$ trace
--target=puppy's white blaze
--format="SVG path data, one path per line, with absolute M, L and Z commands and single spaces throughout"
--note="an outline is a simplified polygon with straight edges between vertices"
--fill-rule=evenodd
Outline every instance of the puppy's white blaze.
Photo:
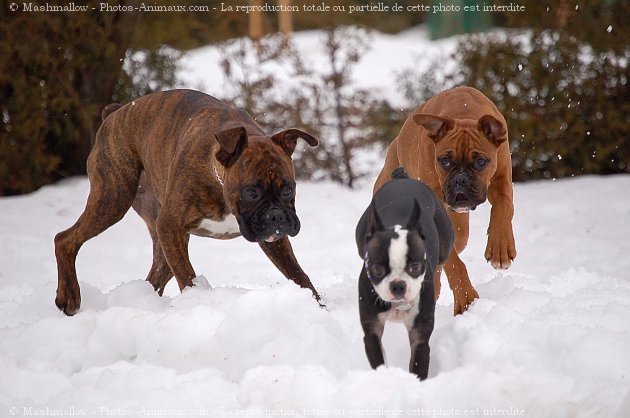
M 406 291 L 404 296 L 404 300 L 409 301 L 414 300 L 419 294 L 423 280 L 423 276 L 416 278 L 409 276 L 405 270 L 408 252 L 409 250 L 407 240 L 408 230 L 404 229 L 399 225 L 395 225 L 394 230 L 398 236 L 393 238 L 390 242 L 389 253 L 389 262 L 390 272 L 375 288 L 382 300 L 391 301 L 395 299 L 390 290 L 390 282 L 397 280 L 403 280 L 406 284 Z
M 395 274 L 400 277 L 404 272 L 408 250 L 407 236 L 408 232 L 406 229 L 402 229 L 401 225 L 396 225 L 393 230 L 398 234 L 398 238 L 392 238 L 389 249 L 389 258 L 391 273 L 389 274 Z
M 230 214 L 225 216 L 223 220 L 219 221 L 212 220 L 207 218 L 202 220 L 197 228 L 208 231 L 212 235 L 225 235 L 240 234 L 240 231 L 238 223 L 234 215 Z

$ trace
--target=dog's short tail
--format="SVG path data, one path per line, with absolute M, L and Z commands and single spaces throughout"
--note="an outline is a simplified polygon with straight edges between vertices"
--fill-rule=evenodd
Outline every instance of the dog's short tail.
M 124 106 L 118 103 L 114 103 L 107 105 L 102 111 L 102 120 L 105 121 L 107 117 L 117 110 Z
M 408 174 L 403 166 L 399 166 L 392 171 L 391 176 L 392 179 L 408 179 L 409 175 Z

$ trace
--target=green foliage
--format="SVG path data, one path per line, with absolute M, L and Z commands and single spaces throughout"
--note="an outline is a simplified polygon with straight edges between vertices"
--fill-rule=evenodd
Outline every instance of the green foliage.
M 248 15 L 242 12 L 223 12 L 211 10 L 213 11 L 156 12 L 145 12 L 135 29 L 131 45 L 133 49 L 148 50 L 155 51 L 166 45 L 183 51 L 213 43 L 247 35 L 248 21 Z M 148 5 L 185 6 L 199 6 L 220 7 L 221 2 L 229 5 L 229 1 L 219 1 L 179 0 L 175 3 L 171 0 L 155 0 L 144 3 Z M 243 4 L 248 4 L 246 0 Z
M 507 118 L 510 131 L 515 180 L 538 178 L 563 177 L 581 174 L 604 174 L 630 171 L 630 103 L 627 96 L 629 71 L 627 63 L 630 50 L 625 51 L 625 57 L 612 53 L 598 53 L 565 33 L 546 31 L 537 31 L 507 38 L 488 40 L 488 36 L 474 37 L 468 42 L 460 44 L 459 52 L 462 59 L 466 83 L 481 90 L 492 98 Z
M 163 46 L 154 49 L 140 50 L 131 49 L 127 51 L 122 70 L 113 96 L 113 100 L 120 103 L 126 103 L 134 99 L 156 91 L 164 90 L 176 85 L 177 81 L 176 77 L 177 63 L 183 54 L 177 50 Z
M 30 192 L 43 185 L 64 177 L 85 173 L 85 162 L 101 120 L 101 109 L 114 100 L 126 101 L 132 97 L 173 84 L 175 56 L 166 49 L 131 52 L 130 44 L 138 16 L 134 13 L 101 13 L 97 11 L 82 13 L 44 13 L 19 11 L 11 12 L 6 6 L 0 9 L 0 29 L 0 54 L 3 58 L 0 62 L 0 195 Z M 136 4 L 135 1 L 121 1 L 122 5 Z
M 582 44 L 587 44 L 596 51 L 604 53 L 610 51 L 616 54 L 623 54 L 630 44 L 630 33 L 627 29 L 627 23 L 630 16 L 630 0 L 596 0 L 580 1 L 558 0 L 522 0 L 517 3 L 523 5 L 526 11 L 522 13 L 513 13 L 507 12 L 499 13 L 496 20 L 505 24 L 505 26 L 519 28 L 528 28 L 538 31 L 551 30 L 562 33 L 576 40 Z M 500 0 L 496 3 L 506 5 L 517 2 L 509 0 Z

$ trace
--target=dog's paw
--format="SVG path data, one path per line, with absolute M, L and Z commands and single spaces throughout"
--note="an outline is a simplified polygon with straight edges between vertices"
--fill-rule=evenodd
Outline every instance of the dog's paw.
M 516 256 L 515 242 L 511 227 L 512 226 L 499 230 L 503 232 L 498 232 L 491 228 L 489 232 L 487 246 L 485 252 L 485 258 L 496 270 L 504 270 L 509 268 Z
M 470 287 L 466 289 L 458 289 L 454 290 L 454 316 L 462 314 L 467 311 L 470 306 L 475 300 L 479 298 L 479 295 L 475 289 Z
M 327 307 L 324 301 L 324 300 L 317 291 L 314 288 L 310 290 L 313 292 L 313 296 L 312 296 L 318 304 L 321 309 L 327 310 Z
M 80 293 L 76 292 L 76 294 L 58 289 L 57 291 L 57 295 L 55 299 L 55 304 L 65 315 L 69 316 L 73 316 L 79 311 L 81 302 Z

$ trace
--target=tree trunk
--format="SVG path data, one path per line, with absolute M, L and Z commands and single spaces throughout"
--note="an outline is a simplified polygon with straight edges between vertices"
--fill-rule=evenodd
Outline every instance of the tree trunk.
M 291 11 L 278 11 L 278 19 L 279 31 L 285 34 L 290 34 L 293 30 L 293 16 Z M 278 0 L 278 5 L 285 6 L 288 8 L 292 5 L 292 0 Z
M 249 13 L 249 37 L 253 40 L 258 41 L 263 35 L 263 16 L 261 10 L 255 10 Z M 250 5 L 257 7 L 262 7 L 262 0 L 250 0 Z

